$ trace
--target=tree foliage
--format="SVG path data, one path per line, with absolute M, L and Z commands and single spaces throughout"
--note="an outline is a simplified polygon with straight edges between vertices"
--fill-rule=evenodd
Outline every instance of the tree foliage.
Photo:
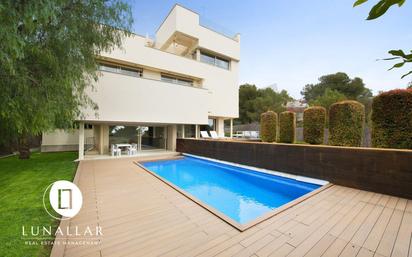
M 240 123 L 245 124 L 255 122 L 260 120 L 260 114 L 268 110 L 271 110 L 278 113 L 285 110 L 285 104 L 292 99 L 287 92 L 283 90 L 279 93 L 270 88 L 258 88 L 254 85 L 248 84 L 244 84 L 240 86 L 239 93 L 239 119 Z
M 80 111 L 82 107 L 90 107 L 97 108 L 85 93 L 85 88 L 89 87 L 91 81 L 98 78 L 96 58 L 102 51 L 109 51 L 116 47 L 120 47 L 123 36 L 128 36 L 132 21 L 130 6 L 122 0 L 66 1 L 45 0 L 41 1 L 17 1 L 7 0 L 0 3 L 0 77 L 0 124 L 1 140 L 10 140 L 19 137 L 21 142 L 29 135 L 39 134 L 57 127 L 66 128 L 72 126 L 72 122 L 81 115 Z
M 337 102 L 342 101 L 347 99 L 347 97 L 343 94 L 336 90 L 335 90 L 328 88 L 324 91 L 324 94 L 318 97 L 314 100 L 310 101 L 309 104 L 311 106 L 321 106 L 328 110 L 330 106 L 331 105 Z
M 386 13 L 391 7 L 397 5 L 400 7 L 405 3 L 405 0 L 379 0 L 372 8 L 369 13 L 367 20 L 372 20 L 380 17 Z M 393 57 L 386 58 L 383 60 L 396 60 L 400 61 L 392 66 L 389 70 L 402 67 L 406 64 L 412 64 L 412 49 L 406 55 L 403 50 L 397 49 L 399 50 L 391 50 L 387 52 Z M 358 0 L 354 3 L 354 7 L 361 5 L 369 0 Z M 412 70 L 401 76 L 403 78 L 411 74 L 412 74 Z
M 361 78 L 356 77 L 352 79 L 345 73 L 341 72 L 336 72 L 338 73 L 325 75 L 319 78 L 319 83 L 315 84 L 307 84 L 301 92 L 307 102 L 316 101 L 320 97 L 324 95 L 327 89 L 332 90 L 339 93 L 343 95 L 348 99 L 356 100 L 359 98 L 367 97 L 371 97 L 372 93 L 370 89 L 366 88 Z

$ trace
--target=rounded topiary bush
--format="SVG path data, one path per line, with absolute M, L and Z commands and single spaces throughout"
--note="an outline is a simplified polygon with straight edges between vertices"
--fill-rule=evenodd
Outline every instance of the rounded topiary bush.
M 365 114 L 365 110 L 364 106 L 360 103 L 356 101 L 347 100 L 349 101 L 342 101 L 331 105 L 329 111 L 329 144 L 339 146 L 361 146 L 363 138 L 364 128 Z
M 303 133 L 304 141 L 310 144 L 322 144 L 324 141 L 324 132 L 326 121 L 326 108 L 319 106 L 313 106 L 315 107 L 310 107 L 304 110 L 303 117 Z
M 279 114 L 279 141 L 283 143 L 294 143 L 295 139 L 296 120 L 295 113 L 290 111 L 286 111 Z
M 260 129 L 260 136 L 263 142 L 274 142 L 276 141 L 277 131 L 277 126 L 278 118 L 277 113 L 276 113 L 272 111 L 268 111 L 266 112 L 261 114 Z
M 371 118 L 372 122 L 372 143 L 374 147 L 412 149 L 412 89 L 399 89 L 382 93 L 373 99 L 372 108 L 372 114 Z

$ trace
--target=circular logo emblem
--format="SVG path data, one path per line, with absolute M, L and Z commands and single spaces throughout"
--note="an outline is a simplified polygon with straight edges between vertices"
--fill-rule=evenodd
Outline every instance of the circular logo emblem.
M 77 215 L 81 208 L 83 200 L 81 190 L 73 183 L 65 180 L 61 180 L 53 183 L 48 186 L 45 191 L 43 195 L 43 204 L 46 211 L 50 216 L 56 219 L 62 220 L 69 219 Z M 47 195 L 50 204 L 54 212 L 48 208 L 47 201 Z M 63 216 L 60 218 L 57 216 L 59 215 Z

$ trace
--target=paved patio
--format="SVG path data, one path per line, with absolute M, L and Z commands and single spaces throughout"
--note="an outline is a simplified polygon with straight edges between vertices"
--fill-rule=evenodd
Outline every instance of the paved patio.
M 237 230 L 132 163 L 133 159 L 83 161 L 79 165 L 76 180 L 83 193 L 84 201 L 81 213 L 62 226 L 102 226 L 103 236 L 98 238 L 99 245 L 62 245 L 53 247 L 52 256 L 225 256 L 389 256 L 412 256 L 411 240 L 412 232 L 412 201 L 405 199 L 334 185 L 316 195 L 281 213 L 243 232 Z M 66 240 L 58 238 L 61 242 Z

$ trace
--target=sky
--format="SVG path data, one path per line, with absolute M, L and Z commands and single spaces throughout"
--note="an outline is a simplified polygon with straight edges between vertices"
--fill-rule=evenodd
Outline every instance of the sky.
M 286 89 L 294 99 L 301 99 L 300 91 L 307 84 L 316 83 L 321 75 L 345 71 L 350 77 L 361 77 L 368 88 L 376 94 L 381 91 L 397 88 L 404 88 L 412 80 L 412 76 L 401 79 L 402 75 L 408 71 L 407 67 L 387 71 L 395 62 L 376 60 L 388 57 L 387 51 L 393 49 L 403 49 L 409 51 L 412 47 L 412 1 L 407 1 L 401 8 L 393 7 L 383 16 L 376 20 L 370 21 L 365 20 L 370 9 L 377 0 L 370 0 L 367 4 L 354 8 L 352 7 L 354 0 L 254 0 L 194 0 L 190 1 L 182 0 L 178 2 L 170 0 L 140 0 L 131 2 L 134 20 L 133 32 L 144 35 L 153 35 L 174 4 L 178 3 L 194 11 L 218 29 L 241 34 L 241 55 L 239 77 L 239 84 L 250 83 L 262 88 L 276 83 L 278 90 Z

